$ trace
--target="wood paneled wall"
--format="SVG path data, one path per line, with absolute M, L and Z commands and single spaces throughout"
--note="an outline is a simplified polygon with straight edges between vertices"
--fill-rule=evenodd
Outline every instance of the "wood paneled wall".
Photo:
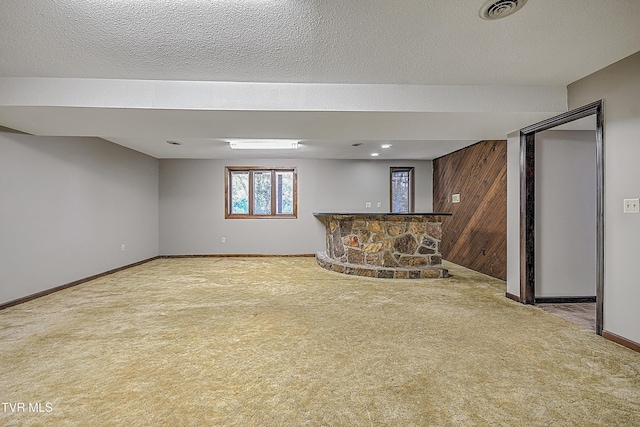
M 444 259 L 499 279 L 506 280 L 506 198 L 506 163 L 507 145 L 505 140 L 483 141 L 466 148 L 433 160 L 433 212 L 452 212 L 452 217 L 446 218 L 443 223 L 443 235 L 440 249 Z M 452 203 L 451 199 L 452 194 L 460 194 L 460 203 Z

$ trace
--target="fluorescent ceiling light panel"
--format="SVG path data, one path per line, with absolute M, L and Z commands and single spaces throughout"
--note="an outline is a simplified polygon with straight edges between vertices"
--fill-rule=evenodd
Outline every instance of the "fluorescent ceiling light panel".
M 253 139 L 251 140 L 235 140 L 229 141 L 230 147 L 233 149 L 265 150 L 280 149 L 298 149 L 298 141 L 294 140 L 280 139 Z

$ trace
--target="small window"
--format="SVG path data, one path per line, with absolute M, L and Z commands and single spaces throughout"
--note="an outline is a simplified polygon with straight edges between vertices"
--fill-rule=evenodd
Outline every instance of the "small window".
M 390 186 L 391 212 L 394 213 L 405 213 L 414 212 L 414 181 L 413 177 L 414 171 L 414 167 L 392 167 L 390 172 L 391 180 Z
M 225 218 L 297 218 L 297 174 L 295 168 L 230 167 L 225 167 Z

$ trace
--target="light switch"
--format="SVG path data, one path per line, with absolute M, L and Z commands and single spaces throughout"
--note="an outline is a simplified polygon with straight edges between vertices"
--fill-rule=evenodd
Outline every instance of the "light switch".
M 624 208 L 623 213 L 640 213 L 640 199 L 635 198 L 637 199 L 624 199 Z
M 371 202 L 366 202 L 365 205 L 366 208 L 371 208 L 372 205 Z

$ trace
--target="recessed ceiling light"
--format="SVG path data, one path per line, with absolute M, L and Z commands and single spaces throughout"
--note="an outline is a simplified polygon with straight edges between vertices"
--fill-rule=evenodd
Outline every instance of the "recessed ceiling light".
M 375 157 L 379 156 L 379 153 L 371 153 L 371 156 L 374 157 Z
M 182 143 L 178 141 L 169 140 L 165 142 L 169 143 L 167 144 L 174 145 L 178 145 L 176 146 L 182 145 Z
M 389 148 L 393 145 L 391 144 L 383 144 L 382 143 L 381 148 Z
M 267 150 L 276 149 L 297 149 L 299 141 L 284 139 L 251 139 L 249 140 L 235 140 L 229 141 L 230 147 L 233 149 L 251 149 L 255 150 L 263 149 Z

